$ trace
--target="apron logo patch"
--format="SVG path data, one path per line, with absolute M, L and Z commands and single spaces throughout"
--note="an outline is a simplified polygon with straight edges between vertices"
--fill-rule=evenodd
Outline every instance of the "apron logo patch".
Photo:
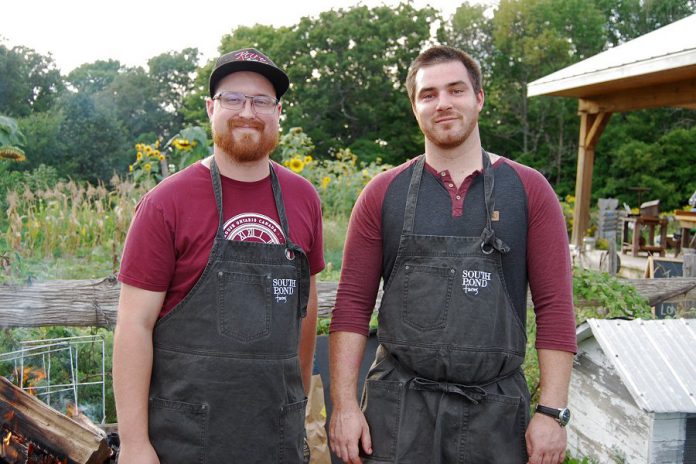
M 462 286 L 463 290 L 466 294 L 470 294 L 478 295 L 480 289 L 488 287 L 491 280 L 491 273 L 489 272 L 473 270 L 462 270 Z
M 287 303 L 287 297 L 292 295 L 295 293 L 296 285 L 296 279 L 273 279 L 272 283 L 273 285 L 273 292 L 276 302 L 280 302 Z

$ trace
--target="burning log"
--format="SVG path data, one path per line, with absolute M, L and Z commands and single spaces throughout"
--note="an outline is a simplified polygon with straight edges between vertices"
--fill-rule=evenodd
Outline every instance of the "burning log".
M 0 378 L 0 463 L 69 464 L 103 464 L 108 462 L 112 453 L 106 439 L 106 434 L 95 427 L 85 427 L 43 403 L 36 398 L 26 393 L 3 377 Z

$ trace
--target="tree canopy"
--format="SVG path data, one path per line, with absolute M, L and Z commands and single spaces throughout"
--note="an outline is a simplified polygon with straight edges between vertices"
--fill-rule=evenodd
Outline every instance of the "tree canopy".
M 696 0 L 501 0 L 494 8 L 463 2 L 449 19 L 431 7 L 418 8 L 408 0 L 394 7 L 361 5 L 327 11 L 283 28 L 259 24 L 234 28 L 220 39 L 219 53 L 246 47 L 258 47 L 288 72 L 292 84 L 283 99 L 282 127 L 301 127 L 314 143 L 314 158 L 328 158 L 348 147 L 364 162 L 380 159 L 395 165 L 423 151 L 423 138 L 417 126 L 403 85 L 409 64 L 424 48 L 435 43 L 449 44 L 470 52 L 482 65 L 486 101 L 479 123 L 485 148 L 541 170 L 561 197 L 574 192 L 578 132 L 577 101 L 555 97 L 527 97 L 526 85 L 533 80 L 689 15 L 696 11 Z M 125 172 L 135 143 L 167 140 L 187 126 L 207 125 L 204 101 L 213 60 L 201 64 L 198 49 L 191 48 L 153 56 L 144 67 L 128 67 L 108 58 L 84 64 L 63 77 L 52 59 L 25 47 L 6 48 L 0 41 L 0 113 L 17 121 L 17 131 L 23 134 L 27 161 L 11 169 L 32 169 L 43 163 L 55 166 L 62 175 L 92 179 L 110 177 L 113 172 Z M 693 155 L 687 148 L 693 140 L 695 110 L 660 109 L 616 115 L 611 121 L 597 149 L 594 196 L 614 196 L 633 205 L 637 201 L 630 187 L 643 186 L 651 188 L 650 196 L 660 197 L 666 210 L 682 206 L 688 191 L 696 190 Z M 643 166 L 666 166 L 648 173 Z

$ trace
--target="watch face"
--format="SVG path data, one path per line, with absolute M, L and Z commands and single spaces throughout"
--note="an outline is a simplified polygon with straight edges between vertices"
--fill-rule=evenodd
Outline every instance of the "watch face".
M 558 419 L 560 424 L 563 426 L 567 425 L 570 419 L 570 415 L 571 415 L 569 408 L 565 408 L 560 411 L 559 417 Z

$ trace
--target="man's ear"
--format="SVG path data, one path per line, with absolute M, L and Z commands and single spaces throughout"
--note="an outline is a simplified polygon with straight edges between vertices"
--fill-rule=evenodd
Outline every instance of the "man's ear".
M 485 101 L 485 94 L 483 88 L 482 88 L 476 96 L 477 100 L 477 105 L 479 113 L 482 109 Z
M 212 117 L 214 113 L 214 108 L 215 102 L 214 100 L 210 98 L 206 98 L 206 108 L 209 120 L 213 118 Z

